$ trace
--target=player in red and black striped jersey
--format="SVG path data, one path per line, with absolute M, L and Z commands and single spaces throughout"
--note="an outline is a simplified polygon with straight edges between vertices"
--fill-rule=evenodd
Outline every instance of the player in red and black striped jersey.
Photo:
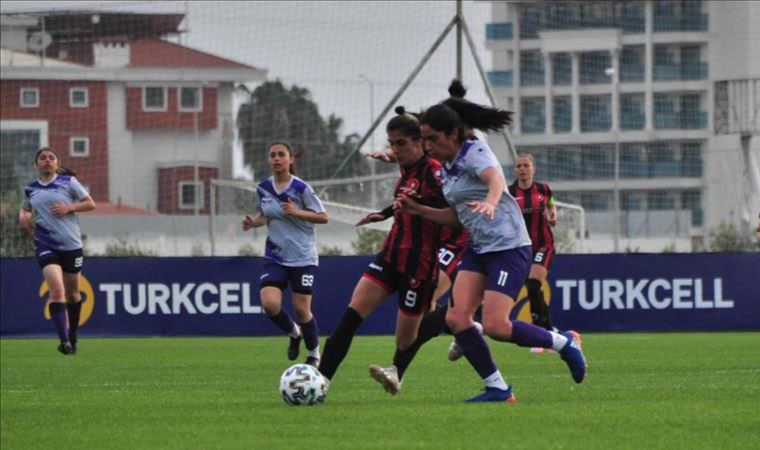
M 548 330 L 554 330 L 549 311 L 542 290 L 542 284 L 547 278 L 549 269 L 555 253 L 554 239 L 552 229 L 556 224 L 556 207 L 552 191 L 548 184 L 534 181 L 536 169 L 533 157 L 528 153 L 517 158 L 514 171 L 517 178 L 513 184 L 509 186 L 509 190 L 521 208 L 532 243 L 533 260 L 526 284 L 533 323 Z M 531 352 L 540 353 L 544 348 L 534 348 Z
M 353 337 L 361 323 L 393 292 L 397 292 L 399 309 L 396 330 L 397 354 L 409 348 L 416 339 L 420 321 L 430 306 L 438 274 L 437 252 L 440 227 L 432 222 L 396 209 L 393 213 L 394 223 L 382 246 L 381 250 L 356 285 L 349 305 L 335 330 L 326 343 L 319 370 L 327 378 L 331 380 L 348 351 Z M 401 176 L 394 189 L 394 197 L 402 192 L 415 197 L 420 203 L 434 207 L 442 207 L 447 205 L 441 189 L 440 172 L 441 167 L 438 161 L 428 158 L 423 151 L 419 130 L 419 123 L 414 116 L 405 113 L 404 108 L 397 108 L 398 115 L 389 121 L 386 129 L 393 153 L 401 169 Z M 388 210 L 367 217 L 357 225 L 375 221 L 390 212 Z

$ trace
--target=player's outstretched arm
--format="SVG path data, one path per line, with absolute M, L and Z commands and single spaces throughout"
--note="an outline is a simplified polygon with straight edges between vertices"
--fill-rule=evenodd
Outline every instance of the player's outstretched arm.
M 443 225 L 455 227 L 461 227 L 462 225 L 455 210 L 451 207 L 443 208 L 436 208 L 423 205 L 411 198 L 404 195 L 399 195 L 394 202 L 395 207 L 413 215 L 417 215 L 433 222 Z
M 23 208 L 20 208 L 19 215 L 19 226 L 22 232 L 27 235 L 31 237 L 33 234 L 32 216 L 32 212 Z
M 252 217 L 248 215 L 245 216 L 242 222 L 242 228 L 244 232 L 252 228 L 260 227 L 266 225 L 267 221 L 266 217 L 262 213 L 258 213 L 256 216 Z
M 395 155 L 389 150 L 384 150 L 382 151 L 371 151 L 365 154 L 365 156 L 371 158 L 379 160 L 388 163 L 393 163 L 397 162 Z

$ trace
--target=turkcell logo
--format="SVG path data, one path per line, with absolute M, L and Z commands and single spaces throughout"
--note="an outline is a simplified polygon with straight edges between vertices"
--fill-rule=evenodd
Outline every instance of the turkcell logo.
M 200 284 L 192 283 L 140 283 L 136 284 L 106 283 L 99 284 L 99 290 L 105 294 L 107 315 L 114 315 L 126 313 L 132 315 L 147 314 L 151 315 L 202 314 L 206 315 L 215 314 L 261 314 L 261 306 L 252 304 L 251 288 L 250 283 L 216 283 L 205 282 Z
M 554 282 L 560 293 L 562 309 L 604 310 L 617 309 L 621 310 L 648 309 L 734 309 L 734 300 L 724 297 L 721 278 L 708 279 L 696 278 L 657 278 L 655 279 L 627 279 L 623 281 L 616 279 L 599 279 L 587 280 L 561 279 Z M 705 291 L 711 286 L 711 294 Z

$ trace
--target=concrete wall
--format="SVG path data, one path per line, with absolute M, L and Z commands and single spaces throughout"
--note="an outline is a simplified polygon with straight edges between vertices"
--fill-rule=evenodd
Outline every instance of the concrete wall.
M 714 80 L 746 79 L 760 77 L 760 21 L 760 2 L 730 1 L 710 1 L 709 6 L 710 60 L 710 77 Z

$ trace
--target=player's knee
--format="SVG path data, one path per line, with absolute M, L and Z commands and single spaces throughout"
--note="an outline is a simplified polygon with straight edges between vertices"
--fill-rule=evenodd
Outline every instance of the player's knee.
M 526 285 L 528 292 L 529 296 L 533 296 L 539 294 L 541 291 L 542 284 L 540 280 L 532 278 L 531 278 L 526 281 Z
M 54 286 L 50 286 L 50 290 L 49 297 L 52 301 L 56 301 L 60 302 L 64 300 L 65 296 L 65 294 L 63 286 L 53 285 Z
M 511 333 L 511 323 L 507 321 L 500 317 L 484 317 L 482 324 L 483 326 L 483 333 L 490 337 L 494 337 L 507 335 Z
M 281 307 L 279 304 L 275 303 L 271 303 L 262 301 L 262 307 L 264 311 L 267 316 L 272 317 L 277 316 L 280 312 Z
M 455 309 L 449 309 L 446 316 L 446 324 L 453 333 L 457 333 L 465 330 L 468 326 L 471 320 L 467 315 L 462 313 Z

